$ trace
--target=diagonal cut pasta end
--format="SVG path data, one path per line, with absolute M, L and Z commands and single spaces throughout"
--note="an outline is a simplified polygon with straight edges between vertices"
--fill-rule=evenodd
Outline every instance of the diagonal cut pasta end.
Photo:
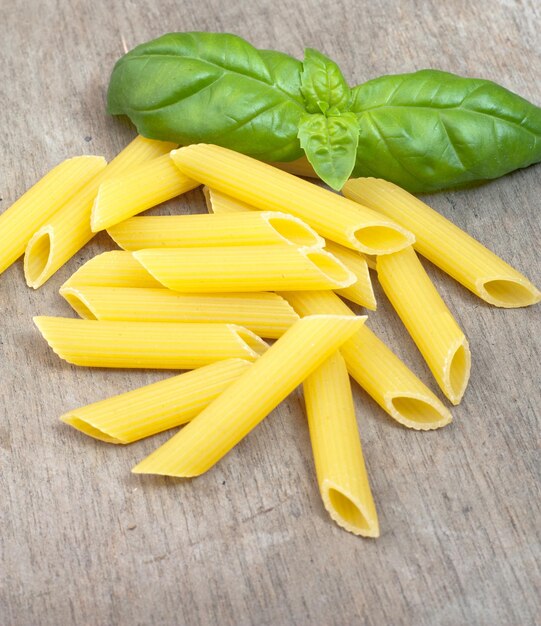
M 54 230 L 51 226 L 44 226 L 36 232 L 29 241 L 25 252 L 24 261 L 24 273 L 26 281 L 29 287 L 36 289 L 43 285 L 49 279 L 55 241 Z
M 490 304 L 500 307 L 507 308 L 514 308 L 523 307 L 535 304 L 541 301 L 541 291 L 534 286 L 527 278 L 520 275 L 516 277 L 505 276 L 486 277 L 481 278 L 477 281 L 476 286 L 478 295 Z
M 348 287 L 356 282 L 357 278 L 354 273 L 349 270 L 340 260 L 330 253 L 320 249 L 308 248 L 298 249 L 327 279 L 333 282 L 336 288 L 343 288 Z
M 471 364 L 471 355 L 467 339 L 464 337 L 451 347 L 443 367 L 442 380 L 443 384 L 442 389 L 449 400 L 455 405 L 459 404 L 463 396 L 469 380 Z
M 84 319 L 95 320 L 99 320 L 97 313 L 89 301 L 80 290 L 74 287 L 70 287 L 65 284 L 60 288 L 59 293 L 70 305 L 80 317 Z
M 94 426 L 86 420 L 79 418 L 75 412 L 68 412 L 60 417 L 61 421 L 73 427 L 83 433 L 101 441 L 114 444 L 126 444 L 130 442 L 124 441 L 110 434 L 105 431 Z
M 92 232 L 96 233 L 107 228 L 112 225 L 108 221 L 105 214 L 102 214 L 101 207 L 101 199 L 102 183 L 99 187 L 95 198 L 92 206 L 90 220 L 90 227 Z
M 453 420 L 450 412 L 435 396 L 431 396 L 418 394 L 407 394 L 389 393 L 385 395 L 385 403 L 388 413 L 399 423 L 409 428 L 417 430 L 433 430 L 446 426 Z
M 252 360 L 256 359 L 264 353 L 270 347 L 267 343 L 257 335 L 243 326 L 232 324 L 227 324 L 227 327 L 236 338 L 238 340 L 239 344 L 246 353 L 246 358 Z
M 59 318 L 48 316 L 34 316 L 33 320 L 39 331 L 55 354 L 64 360 L 71 363 L 70 359 L 70 355 L 65 353 L 58 345 L 58 340 L 59 330 L 57 326 L 57 322 Z
M 371 498 L 364 504 L 340 487 L 326 478 L 321 485 L 321 492 L 324 505 L 330 516 L 339 526 L 356 535 L 373 538 L 379 537 L 380 533 L 378 520 L 374 504 Z
M 394 253 L 404 249 L 415 243 L 415 236 L 409 231 L 393 222 L 389 222 L 376 225 L 362 227 L 349 233 L 349 239 L 355 248 L 366 254 L 373 255 L 381 255 Z
M 316 248 L 321 248 L 325 246 L 325 240 L 314 230 L 304 222 L 298 218 L 286 213 L 265 211 L 260 214 L 262 219 L 268 223 L 285 242 L 299 247 Z

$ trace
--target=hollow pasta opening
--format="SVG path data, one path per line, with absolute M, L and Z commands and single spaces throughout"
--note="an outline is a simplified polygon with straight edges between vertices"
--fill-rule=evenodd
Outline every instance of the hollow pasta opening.
M 84 300 L 78 292 L 78 291 L 72 288 L 62 288 L 60 291 L 60 295 L 62 295 L 70 305 L 78 314 L 82 319 L 96 320 L 98 319 L 97 315 L 90 307 L 89 303 Z
M 50 228 L 42 232 L 38 231 L 34 237 L 30 240 L 25 254 L 24 265 L 25 278 L 29 286 L 36 288 L 42 284 L 42 277 L 47 268 L 50 260 L 52 247 L 52 233 Z
M 376 521 L 369 521 L 358 506 L 354 501 L 335 486 L 331 486 L 325 481 L 322 491 L 324 503 L 332 518 L 341 526 L 350 532 L 359 535 L 371 537 L 377 537 L 379 534 L 379 529 Z
M 119 444 L 125 443 L 120 440 L 112 436 L 100 429 L 94 427 L 86 421 L 79 418 L 73 414 L 68 414 L 61 417 L 62 421 L 72 426 L 83 433 L 97 439 L 108 443 Z
M 307 258 L 325 275 L 331 280 L 335 282 L 338 287 L 346 287 L 352 284 L 356 281 L 355 275 L 347 269 L 345 265 L 340 262 L 336 257 L 322 250 L 312 250 L 305 253 Z
M 470 368 L 470 354 L 469 349 L 463 342 L 457 349 L 454 354 L 449 367 L 448 375 L 448 379 L 450 387 L 450 391 L 449 398 L 453 404 L 458 404 L 463 396 L 469 378 Z
M 245 328 L 237 326 L 231 325 L 231 327 L 234 331 L 239 339 L 246 344 L 247 350 L 253 356 L 261 356 L 268 348 L 268 344 L 254 333 Z
M 212 199 L 212 194 L 210 189 L 208 186 L 204 185 L 202 188 L 202 190 L 204 197 L 207 210 L 210 214 L 214 213 Z
M 534 292 L 531 288 L 511 279 L 497 279 L 487 281 L 482 285 L 488 295 L 491 303 L 497 306 L 512 308 L 525 306 L 533 304 L 539 300 L 539 294 Z
M 450 422 L 451 417 L 447 410 L 442 406 L 445 412 L 439 410 L 431 403 L 425 400 L 418 398 L 403 396 L 397 396 L 391 399 L 392 406 L 407 422 L 416 423 L 423 429 L 428 427 L 435 428 L 443 426 Z
M 316 234 L 313 230 L 297 218 L 285 216 L 272 216 L 268 218 L 268 222 L 277 232 L 281 236 L 289 242 L 300 247 L 322 246 L 324 243 L 323 239 Z
M 390 227 L 382 226 L 372 226 L 357 230 L 354 235 L 357 242 L 363 246 L 368 254 L 382 254 L 394 252 L 402 249 L 413 242 L 412 238 L 407 236 L 405 233 Z

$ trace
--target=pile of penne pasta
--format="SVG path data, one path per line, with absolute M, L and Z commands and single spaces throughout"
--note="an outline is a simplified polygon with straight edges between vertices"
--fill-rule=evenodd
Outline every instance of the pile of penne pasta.
M 445 397 L 456 406 L 465 392 L 471 370 L 468 341 L 418 260 L 417 251 L 485 301 L 500 307 L 518 307 L 540 302 L 541 293 L 528 279 L 418 199 L 389 182 L 370 178 L 348 180 L 341 196 L 267 164 L 218 146 L 201 144 L 182 147 L 138 137 L 108 164 L 101 157 L 79 156 L 59 164 L 0 216 L 0 273 L 24 253 L 24 273 L 29 286 L 39 288 L 97 232 L 105 229 L 122 250 L 99 254 L 77 270 L 59 291 L 81 318 L 35 317 L 36 325 L 53 350 L 66 361 L 81 366 L 193 370 L 68 412 L 60 419 L 86 434 L 109 443 L 126 444 L 183 424 L 188 424 L 134 468 L 133 472 L 185 477 L 198 476 L 212 467 L 302 382 L 319 489 L 326 509 L 337 524 L 358 535 L 378 537 L 379 526 L 362 453 L 349 380 L 350 375 L 396 421 L 409 428 L 429 431 L 451 422 L 449 409 L 365 324 L 366 316 L 357 316 L 341 298 L 371 310 L 377 309 L 368 268 L 374 269 L 385 292 L 420 351 Z M 203 184 L 209 215 L 132 216 Z M 263 339 L 277 340 L 270 347 Z

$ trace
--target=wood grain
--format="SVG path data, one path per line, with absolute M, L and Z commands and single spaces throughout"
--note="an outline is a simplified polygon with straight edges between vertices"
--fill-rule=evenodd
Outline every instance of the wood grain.
M 473 375 L 463 403 L 453 411 L 454 424 L 438 433 L 417 433 L 396 426 L 358 388 L 355 392 L 363 443 L 383 534 L 379 540 L 362 540 L 344 532 L 330 521 L 319 499 L 300 393 L 295 393 L 209 474 L 189 482 L 130 475 L 130 468 L 168 436 L 164 435 L 123 448 L 96 442 L 59 423 L 58 416 L 68 409 L 163 377 L 167 373 L 87 370 L 62 363 L 41 340 L 30 319 L 37 314 L 72 315 L 56 291 L 68 275 L 94 254 L 115 247 L 103 232 L 37 292 L 25 288 L 20 261 L 0 278 L 0 623 L 4 625 L 277 625 L 533 625 L 541 612 L 539 459 L 541 334 L 540 307 L 508 311 L 488 307 L 427 263 L 428 270 L 472 341 Z M 217 0 L 71 0 L 14 0 L 0 4 L 0 80 L 2 84 L 0 174 L 0 211 L 4 210 L 35 180 L 63 158 L 85 152 L 113 156 L 135 133 L 128 123 L 108 117 L 103 104 L 109 72 L 123 50 L 170 30 L 235 31 L 260 47 L 276 48 L 300 56 L 304 46 L 316 46 L 336 60 L 352 84 L 378 75 L 431 67 L 492 79 L 540 104 L 541 100 L 541 12 L 535 0 L 362 1 L 266 0 L 224 3 Z M 540 165 L 476 189 L 430 197 L 432 205 L 540 283 L 541 279 Z M 378 289 L 379 308 L 369 322 L 435 391 L 427 368 Z M 202 196 L 196 191 L 162 209 L 169 212 L 205 210 Z

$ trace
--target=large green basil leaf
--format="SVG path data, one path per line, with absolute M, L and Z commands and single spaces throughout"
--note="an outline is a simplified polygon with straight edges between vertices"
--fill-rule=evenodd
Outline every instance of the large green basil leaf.
M 340 190 L 352 172 L 355 163 L 359 133 L 358 121 L 354 113 L 348 112 L 339 115 L 327 116 L 320 114 L 307 114 L 301 118 L 299 129 L 299 139 L 308 159 L 318 176 L 334 189 Z
M 385 76 L 370 81 L 354 89 L 351 110 L 357 114 L 360 130 L 357 159 L 354 171 L 355 176 L 375 176 L 388 179 L 413 192 L 427 192 L 466 185 L 498 177 L 518 168 L 525 167 L 541 160 L 541 109 L 491 81 L 467 78 L 436 70 L 424 70 L 417 73 Z
M 321 113 L 326 114 L 329 110 L 344 111 L 348 110 L 351 98 L 351 91 L 337 64 L 315 49 L 306 48 L 301 79 L 301 90 L 306 103 L 306 108 L 309 113 Z
M 110 114 L 127 114 L 143 136 L 186 144 L 198 142 L 216 143 L 263 160 L 286 161 L 295 159 L 303 154 L 296 135 L 300 118 L 306 111 L 300 93 L 301 62 L 280 53 L 260 52 L 241 38 L 231 34 L 199 33 L 172 33 L 136 47 L 120 59 L 113 69 L 108 92 L 108 107 Z

